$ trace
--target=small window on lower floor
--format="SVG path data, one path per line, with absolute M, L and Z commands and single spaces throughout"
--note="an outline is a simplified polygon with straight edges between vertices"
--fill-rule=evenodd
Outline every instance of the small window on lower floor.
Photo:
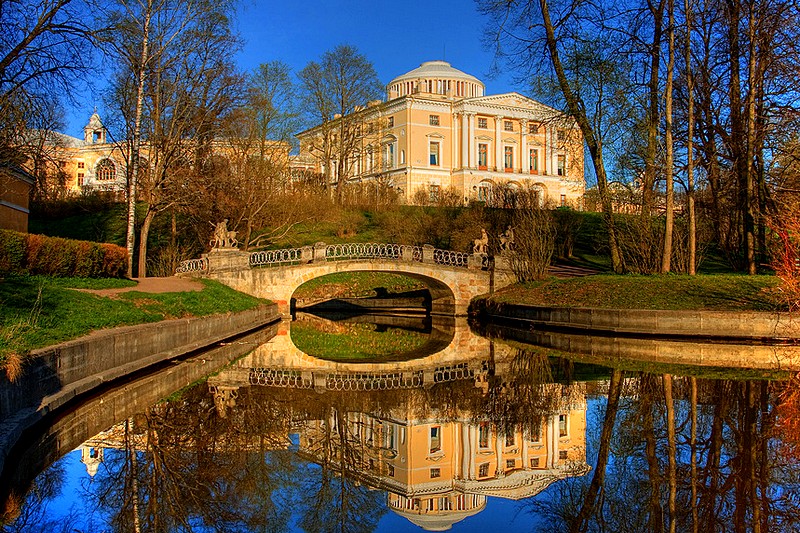
M 442 477 L 441 476 L 441 472 L 440 468 L 431 468 L 430 471 L 430 479 Z
M 514 469 L 516 466 L 516 460 L 514 459 L 507 459 L 506 462 L 506 469 L 509 470 Z
M 562 460 L 566 460 L 568 457 L 568 453 L 566 450 L 563 450 L 559 451 L 559 459 Z
M 482 478 L 483 477 L 487 477 L 489 474 L 489 463 L 482 463 L 479 467 L 479 469 L 478 476 Z
M 540 457 L 530 458 L 530 467 L 533 468 L 539 468 L 540 462 Z
M 393 465 L 389 464 L 388 466 L 387 464 L 387 470 L 388 476 L 393 477 L 394 477 L 395 473 L 395 469 Z

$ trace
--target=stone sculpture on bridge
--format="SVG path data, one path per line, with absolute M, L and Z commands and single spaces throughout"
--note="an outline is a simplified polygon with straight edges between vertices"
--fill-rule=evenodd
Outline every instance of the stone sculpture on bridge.
M 488 254 L 488 248 L 489 238 L 486 230 L 482 228 L 481 231 L 481 238 L 473 240 L 473 253 L 478 254 Z
M 223 221 L 216 224 L 213 238 L 210 243 L 212 249 L 229 248 L 237 248 L 238 244 L 236 237 L 237 231 L 228 231 L 227 226 L 228 219 L 224 219 Z

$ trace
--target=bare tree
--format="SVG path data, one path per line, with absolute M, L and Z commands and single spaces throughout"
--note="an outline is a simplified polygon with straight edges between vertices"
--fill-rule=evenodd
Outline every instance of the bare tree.
M 305 107 L 311 120 L 319 124 L 310 150 L 319 156 L 326 178 L 326 187 L 335 179 L 337 200 L 341 200 L 344 185 L 351 174 L 364 131 L 363 117 L 356 112 L 373 100 L 380 98 L 382 88 L 371 62 L 350 45 L 340 45 L 322 55 L 320 63 L 312 61 L 298 74 Z

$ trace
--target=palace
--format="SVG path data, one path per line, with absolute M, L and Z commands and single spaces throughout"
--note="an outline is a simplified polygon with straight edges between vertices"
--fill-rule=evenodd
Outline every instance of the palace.
M 423 197 L 433 200 L 445 189 L 456 190 L 465 201 L 490 201 L 497 187 L 534 189 L 542 205 L 581 207 L 585 184 L 582 134 L 573 119 L 556 110 L 517 93 L 509 93 L 485 96 L 485 85 L 475 77 L 458 70 L 443 61 L 430 61 L 388 83 L 386 102 L 374 101 L 345 117 L 336 116 L 333 120 L 299 133 L 300 159 L 316 161 L 316 170 L 336 183 L 338 168 L 348 168 L 347 183 L 378 179 L 395 189 L 402 199 L 410 203 Z M 347 152 L 348 165 L 339 165 L 331 153 L 346 153 L 329 147 L 339 142 L 337 135 L 344 137 L 343 119 L 359 134 L 353 150 Z

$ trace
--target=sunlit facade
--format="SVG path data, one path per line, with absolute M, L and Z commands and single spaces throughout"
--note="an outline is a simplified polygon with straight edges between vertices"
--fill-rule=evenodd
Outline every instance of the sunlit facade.
M 348 182 L 359 182 L 378 179 L 395 189 L 405 201 L 434 200 L 447 189 L 454 191 L 467 203 L 471 201 L 491 201 L 498 187 L 535 189 L 541 203 L 553 206 L 565 205 L 580 208 L 585 185 L 582 135 L 573 120 L 558 111 L 517 93 L 485 95 L 485 86 L 479 79 L 453 68 L 445 61 L 428 61 L 417 68 L 392 80 L 387 86 L 387 101 L 373 101 L 347 118 L 359 123 L 360 143 L 350 156 Z M 338 142 L 330 124 L 316 126 L 297 135 L 300 142 L 300 158 L 317 161 L 317 172 L 324 174 L 333 182 L 338 181 L 338 160 L 326 160 L 326 143 Z

